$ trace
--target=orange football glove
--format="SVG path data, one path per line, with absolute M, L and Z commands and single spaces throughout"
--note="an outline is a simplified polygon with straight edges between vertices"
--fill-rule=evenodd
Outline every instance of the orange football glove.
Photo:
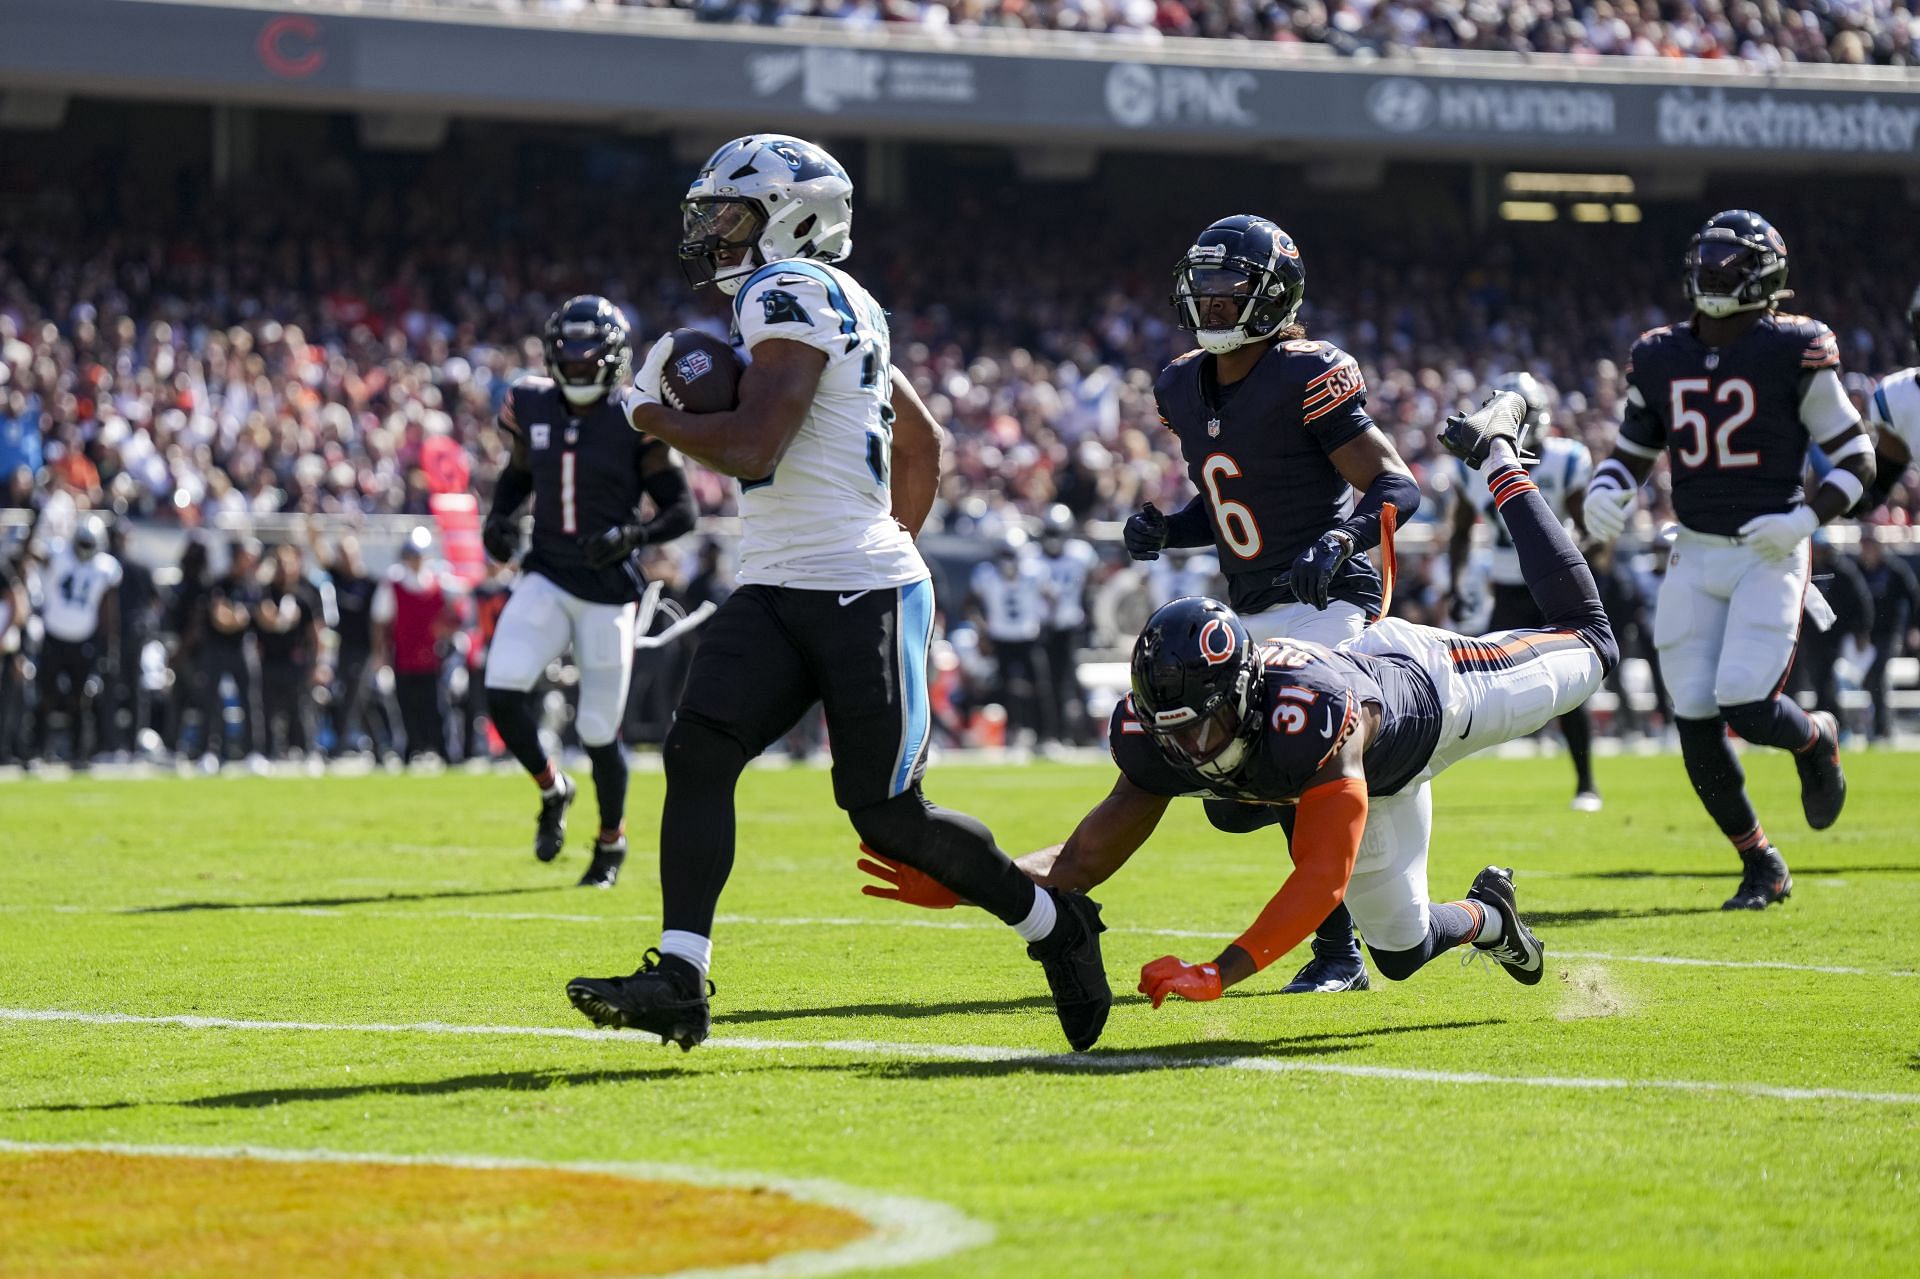
M 1157 1010 L 1169 995 L 1177 995 L 1189 1001 L 1210 1001 L 1220 998 L 1223 992 L 1219 970 L 1216 964 L 1210 963 L 1190 965 L 1172 956 L 1166 956 L 1142 966 L 1138 992 L 1148 995 Z
M 885 884 L 864 884 L 861 889 L 864 895 L 892 900 L 929 909 L 948 909 L 964 903 L 962 898 L 923 872 L 877 853 L 863 842 L 859 845 L 862 856 L 857 868 Z

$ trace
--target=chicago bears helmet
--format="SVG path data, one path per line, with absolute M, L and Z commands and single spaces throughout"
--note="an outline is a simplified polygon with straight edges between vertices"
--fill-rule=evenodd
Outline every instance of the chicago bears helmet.
M 1132 703 L 1138 721 L 1168 761 L 1214 780 L 1229 780 L 1244 764 L 1260 732 L 1261 660 L 1257 647 L 1237 615 L 1224 604 L 1210 598 L 1194 596 L 1175 599 L 1154 613 L 1136 642 L 1131 659 Z
M 852 180 L 838 161 L 817 144 L 781 134 L 754 134 L 735 139 L 718 149 L 700 170 L 682 202 L 683 235 L 678 257 L 695 288 L 714 284 L 731 297 L 762 264 L 785 259 L 804 258 L 831 263 L 842 261 L 851 253 Z
M 569 403 L 577 407 L 588 406 L 602 398 L 627 377 L 631 358 L 630 326 L 622 312 L 607 299 L 596 295 L 579 295 L 567 301 L 547 322 L 544 341 L 547 370 Z
M 1684 292 L 1697 312 L 1717 319 L 1744 311 L 1770 309 L 1775 302 L 1792 295 L 1786 287 L 1788 250 L 1782 235 L 1763 217 L 1748 210 L 1728 210 L 1714 215 L 1691 240 L 1684 261 Z
M 1198 344 L 1209 353 L 1223 354 L 1271 336 L 1294 321 L 1304 296 L 1305 273 L 1299 250 L 1287 233 L 1273 222 L 1253 215 L 1236 215 L 1217 221 L 1204 230 L 1175 267 L 1172 302 L 1179 327 L 1193 331 Z M 1213 299 L 1225 299 L 1225 305 L 1214 304 Z

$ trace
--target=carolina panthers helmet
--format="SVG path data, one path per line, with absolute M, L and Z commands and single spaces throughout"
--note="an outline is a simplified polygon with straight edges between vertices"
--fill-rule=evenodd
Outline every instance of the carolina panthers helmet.
M 1551 423 L 1551 403 L 1546 387 L 1529 372 L 1521 371 L 1501 375 L 1493 379 L 1486 389 L 1488 395 L 1502 391 L 1518 394 L 1525 400 L 1527 408 L 1516 450 L 1523 455 L 1537 448 L 1537 443 Z
M 548 321 L 544 337 L 547 370 L 569 403 L 582 408 L 604 397 L 627 378 L 631 359 L 631 329 L 623 313 L 611 301 L 596 295 L 581 295 L 568 300 Z
M 1175 267 L 1172 302 L 1179 327 L 1193 331 L 1198 344 L 1209 353 L 1223 354 L 1271 336 L 1294 321 L 1304 296 L 1305 273 L 1299 250 L 1287 233 L 1272 221 L 1253 215 L 1237 215 L 1217 221 L 1204 230 Z M 1235 317 L 1230 325 L 1219 328 L 1205 303 L 1213 298 L 1228 298 Z
M 751 134 L 726 143 L 710 157 L 692 183 L 682 203 L 683 235 L 678 254 L 693 286 L 715 285 L 731 297 L 755 270 L 770 262 L 797 257 L 832 263 L 844 260 L 851 252 L 852 182 L 842 165 L 820 146 L 785 134 Z
M 72 536 L 72 549 L 77 558 L 84 560 L 93 558 L 99 551 L 105 539 L 105 527 L 99 516 L 90 514 L 81 518 Z
M 1213 780 L 1228 780 L 1244 765 L 1264 722 L 1259 711 L 1261 660 L 1255 643 L 1234 611 L 1212 598 L 1190 596 L 1177 599 L 1155 611 L 1136 642 L 1131 659 L 1132 703 L 1138 721 L 1168 761 Z
M 1777 301 L 1792 295 L 1786 287 L 1788 250 L 1783 237 L 1765 218 L 1749 210 L 1729 210 L 1714 215 L 1691 240 L 1684 261 L 1684 290 L 1695 311 L 1716 319 L 1744 311 L 1769 309 Z

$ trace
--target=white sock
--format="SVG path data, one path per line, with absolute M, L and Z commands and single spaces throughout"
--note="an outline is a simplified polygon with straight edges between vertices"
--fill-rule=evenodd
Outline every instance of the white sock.
M 1484 917 L 1480 928 L 1473 940 L 1478 943 L 1492 942 L 1500 937 L 1504 929 L 1503 915 L 1498 908 L 1490 903 L 1475 901 L 1481 907 Z
M 1046 890 L 1036 885 L 1034 904 L 1028 916 L 1014 928 L 1024 942 L 1032 943 L 1044 939 L 1053 931 L 1057 920 L 1057 910 L 1052 897 Z
M 663 956 L 674 956 L 695 967 L 703 980 L 707 975 L 711 959 L 712 943 L 710 938 L 689 931 L 675 930 L 665 930 L 662 934 L 659 948 Z
M 569 782 L 568 775 L 556 768 L 554 783 L 551 787 L 545 787 L 541 789 L 542 796 L 549 799 L 563 794 Z

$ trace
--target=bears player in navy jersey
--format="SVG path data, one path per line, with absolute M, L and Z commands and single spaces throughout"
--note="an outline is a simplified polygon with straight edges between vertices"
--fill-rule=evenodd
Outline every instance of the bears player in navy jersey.
M 1212 962 L 1192 964 L 1169 955 L 1143 966 L 1139 988 L 1157 1007 L 1170 995 L 1209 1001 L 1297 946 L 1336 903 L 1348 904 L 1383 975 L 1403 980 L 1442 952 L 1468 943 L 1481 948 L 1523 984 L 1537 984 L 1544 972 L 1544 948 L 1518 914 L 1511 871 L 1488 866 L 1458 903 L 1431 904 L 1425 887 L 1433 776 L 1468 755 L 1537 730 L 1593 693 L 1619 656 L 1598 591 L 1582 556 L 1519 462 L 1526 404 L 1514 393 L 1500 391 L 1471 417 L 1450 419 L 1440 441 L 1473 467 L 1488 467 L 1488 484 L 1547 625 L 1472 638 L 1388 618 L 1339 649 L 1292 639 L 1262 646 L 1227 605 L 1203 597 L 1178 599 L 1156 612 L 1134 648 L 1132 694 L 1115 707 L 1108 739 L 1121 774 L 1109 796 L 1082 820 L 1064 845 L 1024 857 L 1020 864 L 1042 884 L 1085 889 L 1109 879 L 1151 835 L 1174 797 L 1197 796 L 1295 808 L 1293 871 L 1257 919 Z M 873 861 L 862 867 L 890 884 L 862 890 L 922 905 L 948 905 L 901 867 Z
M 631 673 L 636 605 L 647 586 L 639 568 L 639 548 L 673 539 L 693 528 L 695 510 L 685 473 L 664 441 L 636 435 L 610 397 L 632 359 L 629 326 L 618 308 L 601 296 L 571 298 L 549 321 L 543 338 L 549 377 L 524 379 L 509 390 L 499 421 L 512 440 L 512 455 L 497 479 L 494 502 L 481 534 L 488 556 L 504 564 L 520 553 L 517 513 L 530 495 L 534 501 L 532 536 L 510 598 L 499 616 L 485 668 L 488 713 L 504 743 L 542 789 L 534 852 L 543 863 L 559 855 L 577 786 L 546 754 L 539 737 L 532 690 L 548 666 L 571 645 L 579 676 L 576 730 L 589 756 L 600 813 L 591 863 L 580 885 L 612 888 L 628 851 L 623 818 L 629 768 L 618 737 Z M 652 501 L 653 515 L 642 518 L 642 497 Z
M 1284 230 L 1266 218 L 1239 214 L 1210 224 L 1176 266 L 1172 300 L 1179 326 L 1193 332 L 1199 348 L 1171 362 L 1154 387 L 1162 422 L 1177 435 L 1197 496 L 1179 511 L 1165 516 L 1150 504 L 1127 521 L 1123 535 L 1134 558 L 1152 558 L 1164 547 L 1215 546 L 1228 581 L 1229 602 L 1257 640 L 1302 639 L 1333 646 L 1356 638 L 1383 611 L 1382 578 L 1366 554 L 1380 543 L 1382 512 L 1391 507 L 1402 522 L 1419 506 L 1420 492 L 1392 443 L 1365 412 L 1366 384 L 1355 358 L 1332 344 L 1311 340 L 1297 317 L 1304 298 L 1305 272 L 1299 248 Z M 1347 912 L 1336 908 L 1315 939 L 1313 958 L 1287 987 L 1288 994 L 1366 989 L 1368 980 Z M 1290 819 L 1284 811 L 1224 802 L 1208 804 L 1208 818 L 1220 829 L 1239 832 Z
M 1778 230 L 1753 211 L 1731 210 L 1714 215 L 1692 239 L 1684 261 L 1684 289 L 1694 311 L 1687 321 L 1643 333 L 1630 352 L 1625 412 L 1612 456 L 1595 469 L 1583 513 L 1588 532 L 1604 542 L 1618 537 L 1630 519 L 1640 487 L 1663 451 L 1670 457 L 1672 500 L 1680 525 L 1655 607 L 1655 638 L 1690 780 L 1706 809 L 1742 858 L 1743 878 L 1724 908 L 1759 910 L 1790 895 L 1793 877 L 1756 816 L 1726 729 L 1753 743 L 1792 751 L 1799 771 L 1804 819 L 1816 831 L 1834 824 L 1847 794 L 1834 716 L 1822 711 L 1810 716 L 1781 691 L 1796 648 L 1809 578 L 1809 536 L 1859 503 L 1876 474 L 1873 447 L 1841 382 L 1836 337 L 1820 321 L 1776 310 L 1787 291 L 1788 249 Z M 1810 442 L 1834 463 L 1809 500 L 1802 487 Z

